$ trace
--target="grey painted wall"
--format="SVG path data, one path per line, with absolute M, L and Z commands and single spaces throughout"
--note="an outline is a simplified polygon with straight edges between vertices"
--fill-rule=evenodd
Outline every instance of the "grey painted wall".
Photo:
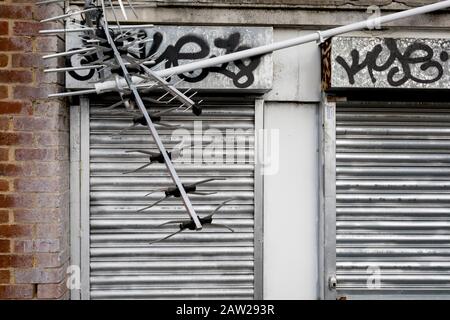
M 291 101 L 314 102 L 319 102 L 321 97 L 321 59 L 319 46 L 315 43 L 307 44 L 279 51 L 273 52 L 274 70 L 273 89 L 264 96 L 265 100 L 272 101 Z M 311 32 L 293 28 L 278 28 L 274 30 L 274 40 L 275 42 L 298 37 Z
M 286 103 L 274 103 L 265 104 L 264 117 L 264 123 L 265 129 L 279 129 L 279 173 L 264 176 L 264 299 L 318 299 L 318 293 L 318 185 L 319 181 L 318 162 L 318 105 L 314 104 Z

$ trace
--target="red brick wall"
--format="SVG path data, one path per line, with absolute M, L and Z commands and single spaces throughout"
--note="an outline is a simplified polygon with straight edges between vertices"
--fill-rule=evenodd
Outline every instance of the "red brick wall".
M 47 299 L 68 298 L 68 291 L 66 285 L 66 269 L 69 263 L 69 174 L 68 149 L 69 139 L 68 110 L 63 101 L 46 99 L 48 93 L 61 91 L 63 83 L 61 76 L 54 74 L 43 74 L 42 69 L 46 66 L 55 66 L 61 61 L 45 61 L 41 59 L 42 54 L 63 50 L 63 38 L 54 36 L 40 36 L 38 30 L 44 27 L 51 27 L 55 25 L 40 25 L 39 20 L 54 14 L 63 14 L 62 4 L 40 7 L 34 5 L 34 0 L 0 0 L 0 299 Z

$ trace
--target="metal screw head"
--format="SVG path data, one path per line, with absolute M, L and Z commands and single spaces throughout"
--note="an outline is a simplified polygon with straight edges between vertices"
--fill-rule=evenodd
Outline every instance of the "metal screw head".
M 337 286 L 337 280 L 335 276 L 330 276 L 329 279 L 328 283 L 329 285 L 329 289 L 331 290 L 335 290 Z

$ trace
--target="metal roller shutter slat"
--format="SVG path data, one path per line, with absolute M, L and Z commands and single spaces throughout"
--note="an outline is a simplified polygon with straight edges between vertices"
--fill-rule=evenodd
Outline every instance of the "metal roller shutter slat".
M 146 163 L 147 156 L 136 153 L 128 153 L 124 151 L 141 149 L 157 151 L 147 130 L 137 127 L 116 138 L 110 135 L 130 125 L 131 115 L 111 115 L 101 114 L 102 108 L 112 103 L 91 102 L 90 115 L 90 268 L 91 299 L 252 299 L 254 294 L 254 143 L 254 101 L 248 100 L 233 101 L 229 99 L 206 98 L 202 116 L 196 117 L 189 112 L 176 112 L 164 115 L 163 120 L 175 124 L 182 125 L 182 131 L 191 133 L 189 142 L 195 146 L 185 153 L 191 157 L 174 160 L 176 169 L 184 183 L 191 183 L 207 178 L 226 178 L 198 186 L 198 190 L 218 192 L 209 196 L 190 196 L 199 216 L 209 215 L 223 200 L 233 197 L 237 199 L 221 209 L 216 216 L 216 222 L 226 224 L 235 229 L 234 233 L 207 226 L 202 232 L 189 231 L 152 246 L 147 244 L 177 230 L 173 225 L 158 229 L 155 227 L 168 220 L 189 219 L 179 198 L 170 198 L 159 205 L 141 213 L 135 212 L 163 196 L 161 191 L 144 198 L 146 192 L 173 185 L 163 164 L 153 164 L 140 172 L 124 175 L 123 172 L 133 170 Z M 159 132 L 166 147 L 169 151 L 182 141 L 167 128 L 159 127 Z M 198 146 L 201 140 L 204 147 L 217 147 L 210 158 L 199 158 L 201 150 Z M 194 122 L 202 120 L 202 137 L 193 135 Z M 221 156 L 222 150 L 227 154 L 222 162 L 214 163 L 214 155 Z M 148 108 L 154 112 L 164 108 Z
M 415 297 L 432 298 L 450 296 L 450 117 L 450 105 L 441 104 L 381 103 L 348 102 L 338 104 L 336 118 L 336 229 L 337 287 L 338 295 L 350 298 L 394 298 Z

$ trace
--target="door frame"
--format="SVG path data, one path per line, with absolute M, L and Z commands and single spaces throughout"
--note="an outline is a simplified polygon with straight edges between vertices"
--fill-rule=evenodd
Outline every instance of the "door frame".
M 89 168 L 90 156 L 89 158 L 90 141 L 89 137 L 90 133 L 89 124 L 89 100 L 86 96 L 81 96 L 78 105 L 70 106 L 70 237 L 71 265 L 76 267 L 78 271 L 78 275 L 79 287 L 71 289 L 71 300 L 90 300 L 90 289 L 89 285 L 90 271 L 89 262 L 90 264 L 90 229 L 89 216 L 90 198 L 89 181 L 90 173 Z
M 320 148 L 319 157 L 320 174 L 319 189 L 320 198 L 319 203 L 320 208 L 319 215 L 319 298 L 327 300 L 335 300 L 337 296 L 336 287 L 337 283 L 336 278 L 336 180 L 336 102 L 331 100 L 326 94 L 323 94 L 321 103 L 319 107 L 319 125 L 319 144 Z

